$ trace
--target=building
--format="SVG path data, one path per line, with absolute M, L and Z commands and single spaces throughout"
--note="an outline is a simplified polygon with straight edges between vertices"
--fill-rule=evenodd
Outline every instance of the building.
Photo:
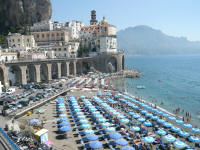
M 64 26 L 64 24 L 60 22 L 56 21 L 54 21 L 53 24 L 53 30 L 59 30 L 63 28 Z
M 61 42 L 68 42 L 69 40 L 69 32 L 64 30 L 55 30 L 57 31 L 53 30 L 55 31 L 46 31 L 38 32 L 34 32 L 30 33 L 34 36 L 36 42 L 37 42 L 38 45 L 49 45 L 50 43 Z
M 114 53 L 116 50 L 116 48 L 113 48 L 117 46 L 116 33 L 116 26 L 109 24 L 106 20 L 104 16 L 103 19 L 100 23 L 97 23 L 96 16 L 96 12 L 92 11 L 91 14 L 91 16 L 90 25 L 86 26 L 83 26 L 81 29 L 80 35 L 81 39 L 81 44 L 88 48 L 90 51 L 95 52 L 112 52 L 112 49 Z M 112 43 L 115 45 L 102 45 L 104 44 L 108 44 L 108 43 Z M 103 50 L 104 47 L 113 47 L 111 48 L 107 48 Z M 107 42 L 106 41 L 106 40 L 110 40 Z
M 0 50 L 0 62 L 6 62 L 13 61 L 18 59 L 18 53 L 16 52 L 11 52 L 4 50 Z
M 9 47 L 16 48 L 20 49 L 20 48 L 24 49 L 25 48 L 32 48 L 37 46 L 35 42 L 34 36 L 32 35 L 22 35 L 18 33 L 14 33 L 14 34 L 9 33 L 7 38 L 8 46 Z
M 52 31 L 54 28 L 54 23 L 52 21 L 48 20 L 49 21 L 45 20 L 47 21 L 43 21 L 36 23 L 34 23 L 32 27 L 30 29 L 31 32 L 48 31 Z
M 65 27 L 67 27 L 69 31 L 69 35 L 71 39 L 78 39 L 80 37 L 80 33 L 81 29 L 84 25 L 83 23 L 79 21 L 73 21 L 75 20 L 68 22 L 66 22 Z

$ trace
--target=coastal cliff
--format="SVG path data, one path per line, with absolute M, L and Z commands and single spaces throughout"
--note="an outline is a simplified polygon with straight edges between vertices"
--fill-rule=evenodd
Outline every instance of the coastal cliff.
M 43 20 L 48 20 L 51 18 L 52 12 L 52 8 L 50 0 L 0 0 L 0 34 L 5 31 L 10 29 L 22 26 L 26 24 L 32 25 L 34 23 L 39 22 Z

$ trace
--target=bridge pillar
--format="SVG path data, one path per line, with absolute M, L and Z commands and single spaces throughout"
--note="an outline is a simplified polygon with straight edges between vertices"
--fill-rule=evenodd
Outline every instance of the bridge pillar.
M 40 65 L 35 65 L 36 73 L 36 82 L 41 82 L 40 71 Z
M 4 71 L 4 85 L 6 86 L 10 86 L 9 81 L 8 73 L 9 71 L 9 67 L 5 67 L 3 73 Z
M 61 63 L 57 63 L 58 69 L 58 79 L 61 78 Z
M 52 64 L 47 64 L 48 70 L 48 81 L 52 80 Z
M 27 83 L 27 73 L 26 75 L 27 66 L 20 66 L 21 72 L 22 78 L 21 76 L 22 80 L 22 85 L 28 84 Z
M 73 68 L 74 72 L 73 72 L 75 76 L 76 74 L 76 61 L 73 61 L 73 65 L 74 69 Z
M 66 76 L 69 76 L 70 75 L 70 71 L 69 66 L 70 62 L 66 62 L 66 72 L 67 70 Z
M 83 66 L 81 61 L 80 66 L 80 74 L 84 73 L 83 72 L 83 67 L 82 69 Z

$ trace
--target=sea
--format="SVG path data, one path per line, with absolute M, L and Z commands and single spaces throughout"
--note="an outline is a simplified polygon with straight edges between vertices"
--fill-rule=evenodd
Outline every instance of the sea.
M 132 79 L 119 79 L 116 83 L 120 88 L 135 96 L 139 97 L 149 102 L 154 103 L 163 108 L 173 113 L 178 108 L 180 108 L 179 116 L 185 116 L 185 113 L 188 112 L 191 114 L 191 119 L 192 123 L 200 128 L 200 55 L 179 56 L 130 56 L 126 57 L 125 62 L 126 66 L 131 69 L 138 69 L 141 73 L 141 77 Z M 145 86 L 145 89 L 137 89 L 136 86 Z M 125 85 L 120 87 L 119 84 Z

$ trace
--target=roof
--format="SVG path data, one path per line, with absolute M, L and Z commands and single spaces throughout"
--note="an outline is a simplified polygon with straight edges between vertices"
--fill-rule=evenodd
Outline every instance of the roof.
M 42 129 L 35 133 L 36 136 L 40 136 L 48 132 L 48 130 L 46 129 Z

